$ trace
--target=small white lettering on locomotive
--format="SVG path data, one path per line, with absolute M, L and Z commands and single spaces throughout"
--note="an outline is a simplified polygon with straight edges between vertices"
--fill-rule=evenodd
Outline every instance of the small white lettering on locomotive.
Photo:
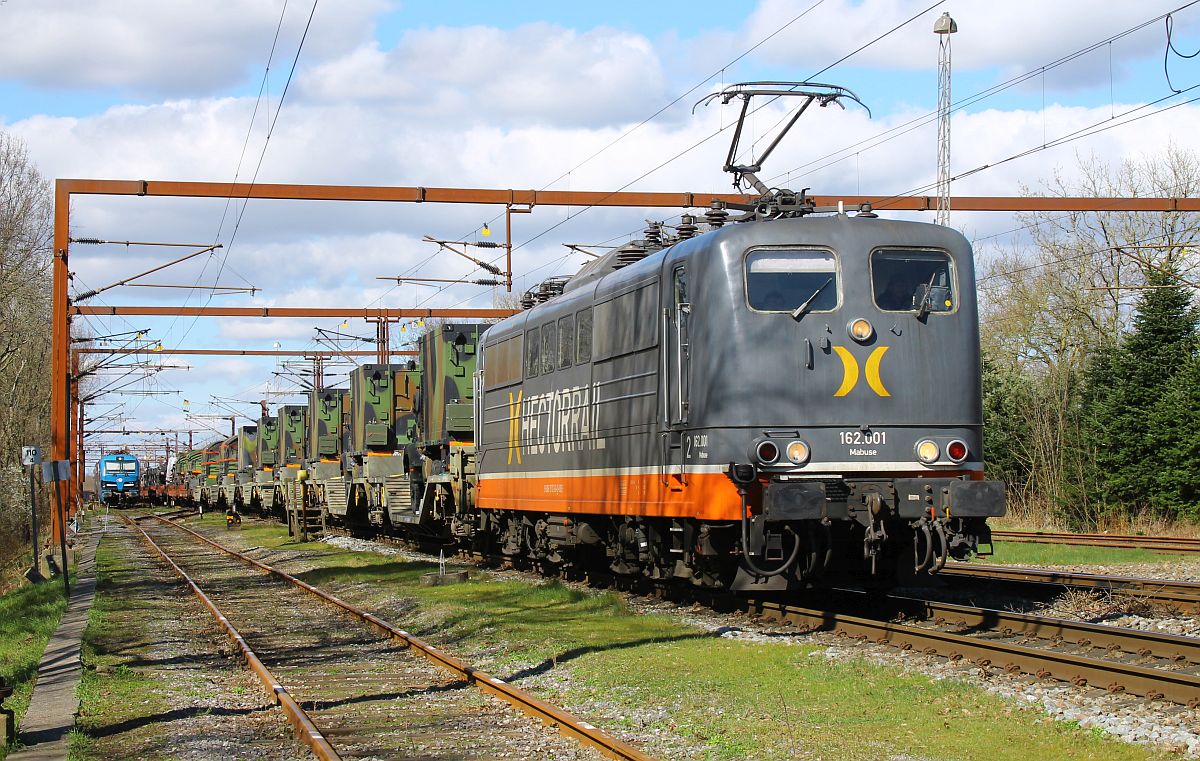
M 874 449 L 854 448 L 852 447 L 849 451 L 850 456 L 878 456 L 878 450 Z
M 701 459 L 708 459 L 709 455 L 707 448 L 709 444 L 709 438 L 708 434 L 685 435 L 685 458 L 690 459 L 694 458 Z

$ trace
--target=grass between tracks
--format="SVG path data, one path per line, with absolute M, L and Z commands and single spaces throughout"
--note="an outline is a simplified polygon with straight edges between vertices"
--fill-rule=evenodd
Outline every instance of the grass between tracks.
M 39 584 L 26 584 L 0 597 L 0 674 L 8 685 L 14 687 L 14 695 L 5 701 L 5 705 L 15 710 L 18 727 L 29 704 L 40 659 L 50 636 L 56 629 L 66 607 L 61 578 L 55 578 Z M 10 749 L 0 746 L 0 760 L 5 758 Z
M 129 666 L 129 654 L 120 655 L 121 643 L 138 638 L 143 631 L 138 621 L 144 621 L 147 613 L 143 608 L 147 600 L 114 593 L 114 573 L 121 570 L 122 560 L 109 543 L 101 541 L 96 554 L 97 591 L 83 637 L 81 659 L 85 666 L 77 692 L 81 707 L 75 730 L 69 737 L 70 761 L 82 761 L 93 757 L 94 741 L 91 735 L 99 728 L 133 721 L 141 715 L 165 711 L 170 705 L 162 694 L 159 683 L 144 671 Z
M 1143 759 L 1160 757 L 1149 750 L 1117 742 L 1016 706 L 967 684 L 905 673 L 858 658 L 829 660 L 820 646 L 768 644 L 725 639 L 665 616 L 637 614 L 616 594 L 565 587 L 553 581 L 540 584 L 508 580 L 471 568 L 471 582 L 447 587 L 420 587 L 419 577 L 435 566 L 374 553 L 345 551 L 326 544 L 290 542 L 282 526 L 249 520 L 239 532 L 220 529 L 220 517 L 206 517 L 200 527 L 226 546 L 258 547 L 266 562 L 359 605 L 503 678 L 507 678 L 667 758 L 742 759 L 836 758 L 841 759 L 922 758 L 1026 761 L 1030 758 Z
M 1195 554 L 1165 553 L 1154 552 L 1143 549 L 1127 549 L 1109 548 L 1080 545 L 1065 545 L 997 540 L 994 546 L 995 552 L 993 556 L 980 558 L 979 562 L 1009 565 L 1034 566 L 1059 565 L 1097 565 L 1110 566 L 1151 564 L 1168 567 L 1185 563 L 1190 559 L 1195 561 L 1200 555 Z

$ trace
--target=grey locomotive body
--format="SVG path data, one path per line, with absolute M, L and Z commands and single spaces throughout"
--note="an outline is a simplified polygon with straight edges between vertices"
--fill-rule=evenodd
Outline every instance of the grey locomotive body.
M 564 293 L 490 328 L 485 335 L 476 392 L 477 507 L 508 552 L 563 564 L 605 561 L 616 571 L 744 588 L 786 586 L 831 572 L 887 575 L 937 570 L 948 556 L 965 557 L 990 540 L 985 517 L 1004 514 L 1003 487 L 983 479 L 978 330 L 971 248 L 960 234 L 943 226 L 839 214 L 741 223 L 690 238 L 639 259 L 626 248 L 592 263 L 564 285 Z

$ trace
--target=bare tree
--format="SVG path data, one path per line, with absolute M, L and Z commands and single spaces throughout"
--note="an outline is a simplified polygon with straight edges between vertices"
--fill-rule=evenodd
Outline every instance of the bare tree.
M 1154 271 L 1175 271 L 1186 283 L 1195 283 L 1200 267 L 1191 249 L 1200 237 L 1200 214 L 1189 212 L 1101 212 L 1036 212 L 1020 217 L 1032 241 L 1027 246 L 997 252 L 980 268 L 979 291 L 983 353 L 996 372 L 1026 379 L 1030 394 L 1024 414 L 1025 440 L 1005 442 L 1008 456 L 1022 462 L 1028 481 L 1012 485 L 1019 500 L 1040 510 L 1067 509 L 1077 515 L 1089 511 L 1080 484 L 1084 477 L 1087 446 L 1078 415 L 1085 369 L 1100 347 L 1114 345 L 1130 327 L 1131 305 Z M 1070 182 L 1058 171 L 1043 191 L 1049 196 L 1136 197 L 1186 197 L 1200 194 L 1200 160 L 1191 152 L 1171 145 L 1159 156 L 1125 161 L 1114 167 L 1095 157 L 1079 160 L 1079 179 Z
M 0 562 L 5 559 L 14 546 L 25 542 L 28 503 L 19 464 L 19 447 L 32 444 L 45 446 L 49 437 L 49 382 L 47 370 L 50 354 L 50 270 L 53 228 L 53 199 L 50 184 L 37 170 L 21 140 L 0 131 L 0 485 Z

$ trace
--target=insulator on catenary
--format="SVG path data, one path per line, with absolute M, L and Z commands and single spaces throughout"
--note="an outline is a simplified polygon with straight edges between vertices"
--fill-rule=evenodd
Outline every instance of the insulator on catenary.
M 473 245 L 480 248 L 501 248 L 505 245 L 493 241 L 476 241 Z
M 95 290 L 89 290 L 76 294 L 73 300 L 77 302 L 90 298 L 99 292 Z
M 616 251 L 615 258 L 614 269 L 623 267 L 645 258 L 648 252 L 647 241 L 643 240 L 636 240 L 628 243 Z
M 691 215 L 682 215 L 680 224 L 675 227 L 679 238 L 685 240 L 695 236 L 698 230 L 695 217 Z
M 663 223 L 647 220 L 647 226 L 644 231 L 645 241 L 647 248 L 660 248 L 662 245 L 662 231 Z
M 493 279 L 476 279 L 469 282 L 477 285 L 488 286 L 497 286 L 505 284 L 500 281 Z
M 71 242 L 78 244 L 93 245 L 98 245 L 103 243 L 102 239 L 94 238 L 72 238 Z
M 705 212 L 705 217 L 708 224 L 715 228 L 719 228 L 726 223 L 728 216 L 728 211 L 724 209 L 710 209 Z

